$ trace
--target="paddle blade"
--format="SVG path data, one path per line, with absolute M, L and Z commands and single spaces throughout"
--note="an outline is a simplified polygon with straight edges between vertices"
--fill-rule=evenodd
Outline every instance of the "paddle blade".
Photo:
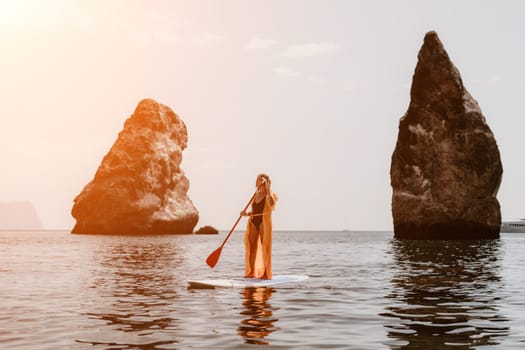
M 211 253 L 206 260 L 206 263 L 211 267 L 209 268 L 214 268 L 218 261 L 220 257 L 220 255 L 222 251 L 222 246 L 221 246 Z

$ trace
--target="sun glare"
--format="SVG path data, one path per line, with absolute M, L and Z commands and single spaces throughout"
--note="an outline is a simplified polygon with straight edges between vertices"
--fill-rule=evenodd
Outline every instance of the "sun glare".
M 0 0 L 0 35 L 3 30 L 26 28 L 51 28 L 62 22 L 66 18 L 66 13 L 72 6 L 73 2 L 54 0 Z
M 29 1 L 15 0 L 0 0 L 0 25 L 5 27 L 6 26 L 15 26 L 23 24 L 24 20 L 32 11 L 36 11 L 33 7 Z

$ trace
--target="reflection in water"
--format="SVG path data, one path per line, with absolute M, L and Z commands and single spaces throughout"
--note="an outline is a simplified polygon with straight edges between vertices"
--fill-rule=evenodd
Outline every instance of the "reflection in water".
M 241 324 L 238 328 L 238 334 L 241 335 L 247 344 L 267 345 L 270 343 L 264 340 L 264 338 L 277 329 L 273 324 L 278 320 L 273 315 L 273 310 L 269 302 L 271 296 L 275 289 L 271 288 L 260 287 L 258 288 L 245 288 L 241 293 L 243 300 L 243 310 L 240 314 L 247 317 L 241 321 Z
M 180 263 L 180 257 L 175 247 L 171 244 L 148 243 L 141 240 L 136 242 L 129 241 L 104 247 L 99 251 L 95 253 L 95 257 L 102 259 L 95 264 L 93 289 L 101 300 L 92 306 L 93 310 L 87 313 L 88 318 L 104 321 L 106 325 L 94 340 L 77 340 L 77 342 L 108 346 L 120 349 L 158 349 L 162 346 L 177 343 L 173 338 L 175 327 L 175 319 L 167 317 L 176 297 L 176 282 L 172 273 L 175 266 Z M 122 332 L 116 336 L 115 331 Z
M 392 323 L 386 323 L 389 330 L 388 336 L 401 342 L 394 349 L 440 349 L 444 348 L 471 349 L 476 346 L 499 344 L 498 339 L 509 334 L 509 329 L 505 324 L 507 319 L 498 314 L 499 298 L 498 291 L 501 287 L 500 266 L 501 249 L 499 240 L 469 241 L 410 241 L 393 239 L 391 247 L 394 263 L 394 273 L 391 283 L 391 293 L 386 297 L 393 300 L 382 315 L 391 318 Z

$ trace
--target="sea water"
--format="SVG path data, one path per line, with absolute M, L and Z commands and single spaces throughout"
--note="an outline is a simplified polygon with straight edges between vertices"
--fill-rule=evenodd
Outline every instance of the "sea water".
M 211 270 L 205 263 L 206 257 L 221 244 L 226 235 L 105 236 L 101 235 L 73 235 L 67 232 L 17 232 L 1 231 L 0 236 L 0 349 L 246 349 L 260 347 L 275 349 L 524 349 L 525 343 L 525 233 L 502 234 L 501 239 L 480 241 L 407 241 L 394 239 L 392 232 L 274 232 L 273 251 L 273 274 L 307 274 L 311 278 L 304 282 L 270 288 L 221 289 L 187 289 L 188 279 L 240 277 L 243 273 L 243 232 L 235 232 L 224 248 L 217 266 Z

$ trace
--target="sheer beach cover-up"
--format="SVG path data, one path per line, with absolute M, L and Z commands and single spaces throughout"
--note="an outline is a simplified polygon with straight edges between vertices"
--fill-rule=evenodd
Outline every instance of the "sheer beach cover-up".
M 274 209 L 278 198 L 275 193 L 271 192 L 271 194 L 266 197 L 264 208 L 262 212 L 262 223 L 260 227 L 260 233 L 256 243 L 256 248 L 251 249 L 249 236 L 255 228 L 252 222 L 253 217 L 248 220 L 244 241 L 245 245 L 245 277 L 262 278 L 272 279 L 272 212 Z M 255 251 L 255 262 L 252 268 L 250 262 L 252 259 L 252 251 Z M 269 197 L 271 196 L 273 200 L 273 206 L 270 202 Z

